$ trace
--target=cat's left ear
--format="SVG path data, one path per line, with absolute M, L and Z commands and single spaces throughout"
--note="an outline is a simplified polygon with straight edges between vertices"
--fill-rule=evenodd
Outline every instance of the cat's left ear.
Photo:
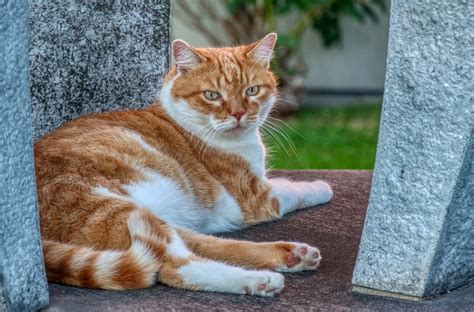
M 196 66 L 200 62 L 205 59 L 200 55 L 188 44 L 184 41 L 178 39 L 173 41 L 172 46 L 172 52 L 175 63 L 179 72 L 184 73 Z
M 267 68 L 269 67 L 273 52 L 277 39 L 277 33 L 270 33 L 260 40 L 254 43 L 249 46 L 250 50 L 247 54 L 247 56 L 252 58 L 263 65 Z

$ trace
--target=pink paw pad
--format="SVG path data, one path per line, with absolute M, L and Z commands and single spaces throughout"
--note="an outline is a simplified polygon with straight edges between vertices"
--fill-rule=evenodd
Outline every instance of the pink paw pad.
M 297 256 L 292 253 L 293 252 L 288 252 L 287 262 L 287 266 L 290 267 L 290 268 L 295 266 L 300 263 L 301 259 Z
M 293 250 L 288 252 L 286 263 L 286 268 L 280 268 L 276 270 L 283 271 L 289 271 L 291 272 L 307 270 L 315 270 L 319 264 L 322 258 L 321 258 L 319 250 L 317 248 L 309 246 L 305 244 L 295 244 Z
M 259 286 L 258 284 L 257 290 L 262 291 L 260 290 L 265 290 L 267 286 L 267 284 L 260 284 Z
M 244 293 L 248 295 L 270 296 L 274 296 L 281 292 L 284 286 L 284 277 L 280 274 L 272 272 L 255 271 L 251 275 L 247 277 L 247 286 L 244 287 Z

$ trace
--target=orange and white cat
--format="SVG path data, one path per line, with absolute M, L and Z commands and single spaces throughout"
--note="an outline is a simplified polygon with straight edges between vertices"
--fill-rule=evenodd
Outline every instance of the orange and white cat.
M 284 276 L 277 272 L 292 272 L 316 269 L 321 259 L 318 249 L 302 243 L 290 242 L 257 243 L 217 238 L 206 234 L 234 230 L 279 218 L 291 211 L 328 202 L 332 196 L 331 188 L 323 181 L 295 182 L 284 179 L 270 179 L 265 176 L 265 149 L 258 130 L 267 117 L 277 95 L 277 81 L 268 68 L 277 36 L 272 33 L 252 45 L 229 48 L 194 48 L 179 39 L 171 45 L 176 66 L 168 73 L 157 102 L 146 109 L 88 115 L 68 123 L 40 140 L 35 146 L 37 184 L 44 255 L 48 280 L 77 286 L 108 289 L 132 289 L 148 287 L 158 281 L 174 287 L 198 290 L 269 296 L 279 293 L 284 285 Z

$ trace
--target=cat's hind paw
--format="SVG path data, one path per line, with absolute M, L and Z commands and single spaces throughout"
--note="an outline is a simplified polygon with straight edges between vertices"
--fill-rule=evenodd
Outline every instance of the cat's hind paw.
M 332 199 L 333 195 L 333 193 L 332 189 L 330 185 L 324 181 L 320 180 L 316 180 L 312 182 L 311 181 L 312 191 L 306 200 L 308 205 L 309 206 L 323 204 L 328 202 Z
M 295 243 L 293 248 L 288 251 L 286 258 L 286 264 L 282 266 L 276 268 L 276 271 L 283 272 L 295 272 L 309 270 L 315 270 L 319 265 L 322 258 L 319 249 L 315 247 L 310 246 L 306 244 L 299 243 Z
M 281 292 L 284 287 L 284 278 L 282 274 L 272 272 L 262 271 L 258 271 L 253 274 L 246 277 L 247 284 L 244 289 L 245 289 L 245 294 L 250 295 L 254 295 L 272 297 L 276 295 Z

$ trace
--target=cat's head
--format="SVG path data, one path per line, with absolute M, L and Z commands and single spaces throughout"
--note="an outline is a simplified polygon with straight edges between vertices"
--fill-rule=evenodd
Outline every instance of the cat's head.
M 161 101 L 174 120 L 192 132 L 202 133 L 211 132 L 225 136 L 237 136 L 259 127 L 267 117 L 276 97 L 277 87 L 277 80 L 269 69 L 270 62 L 277 37 L 276 33 L 271 33 L 255 43 L 243 46 L 220 48 L 195 48 L 190 46 L 182 40 L 175 40 L 172 45 L 172 52 L 175 62 L 175 66 L 166 77 L 163 89 L 161 93 Z

